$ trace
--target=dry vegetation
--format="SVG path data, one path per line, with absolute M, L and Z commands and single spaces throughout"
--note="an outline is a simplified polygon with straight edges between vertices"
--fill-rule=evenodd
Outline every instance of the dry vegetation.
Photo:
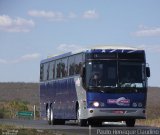
M 160 88 L 153 87 L 155 88 L 149 88 L 148 92 L 147 107 L 147 115 L 149 119 L 155 119 L 159 116 L 160 118 Z
M 156 87 L 149 87 L 147 99 L 147 119 L 145 120 L 139 120 L 138 119 L 137 124 L 143 125 L 150 126 L 160 127 L 160 88 Z
M 0 118 L 12 118 L 16 117 L 16 112 L 21 111 L 33 111 L 33 107 L 35 104 L 38 111 L 39 107 L 39 87 L 38 83 L 0 83 Z M 38 112 L 35 113 L 38 115 Z
M 46 130 L 48 129 L 44 130 L 32 129 L 27 128 L 29 129 L 26 128 L 24 130 L 23 128 L 19 128 L 12 126 L 4 125 L 0 125 L 0 134 L 5 135 L 68 135 L 65 133 L 61 133 L 57 131 L 51 130 Z
M 32 106 L 36 104 L 38 107 L 39 103 L 39 84 L 37 83 L 0 83 L 0 106 L 6 102 L 14 100 L 19 100 L 25 102 L 26 102 Z M 147 108 L 147 120 L 139 120 L 138 119 L 137 124 L 149 125 L 156 126 L 160 127 L 160 104 L 159 106 L 160 100 L 160 88 L 156 87 L 150 87 L 148 91 Z
M 20 100 L 25 101 L 33 105 L 35 104 L 38 105 L 39 103 L 39 84 L 37 83 L 0 83 L 0 102 L 15 100 L 16 98 L 16 100 Z

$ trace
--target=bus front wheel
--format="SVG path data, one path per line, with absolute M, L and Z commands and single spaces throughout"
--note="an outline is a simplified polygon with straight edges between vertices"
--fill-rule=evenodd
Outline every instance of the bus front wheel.
M 85 119 L 81 119 L 79 118 L 80 114 L 80 111 L 78 107 L 77 114 L 77 122 L 79 126 L 84 127 L 82 126 L 87 126 L 87 120 Z
M 93 119 L 91 120 L 90 121 L 89 119 L 88 124 L 95 127 L 96 126 L 101 127 L 102 125 L 102 121 L 98 120 L 94 119 L 96 120 Z
M 134 119 L 130 119 L 126 120 L 126 126 L 129 127 L 134 127 L 135 125 L 136 120 Z

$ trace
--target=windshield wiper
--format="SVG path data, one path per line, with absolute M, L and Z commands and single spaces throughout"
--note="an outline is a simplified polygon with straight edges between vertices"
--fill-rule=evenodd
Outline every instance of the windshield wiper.
M 107 88 L 113 89 L 114 88 L 118 88 L 115 86 L 89 86 L 90 89 L 96 89 L 96 88 L 100 89 L 101 88 L 103 90 Z
M 103 86 L 87 86 L 90 88 L 101 88 Z
M 127 82 L 128 83 L 123 83 L 119 84 L 119 87 L 127 87 L 132 88 L 130 87 L 135 88 L 136 88 L 136 84 L 135 83 Z
M 101 86 L 104 88 L 116 88 L 116 86 Z

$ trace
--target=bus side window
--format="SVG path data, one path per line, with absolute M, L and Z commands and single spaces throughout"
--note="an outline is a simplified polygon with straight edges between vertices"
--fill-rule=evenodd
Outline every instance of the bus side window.
M 43 79 L 44 81 L 49 79 L 49 63 L 45 63 L 44 66 L 44 72 Z
M 55 61 L 51 61 L 53 62 L 50 62 L 50 64 L 49 68 L 50 66 L 49 71 L 49 80 L 54 79 L 55 67 L 54 68 L 55 64 Z
M 40 81 L 43 81 L 44 72 L 43 67 L 44 67 L 42 63 L 40 66 Z
M 53 64 L 52 72 L 53 74 L 52 75 L 53 77 L 51 78 L 55 79 L 55 60 L 54 62 L 54 66 Z
M 68 70 L 68 64 L 67 66 L 68 61 L 68 57 L 63 59 L 62 58 L 61 69 L 61 73 L 62 77 L 66 77 L 68 73 L 67 74 Z
M 82 54 L 78 54 L 77 56 L 76 54 L 75 61 L 75 74 L 80 74 L 80 72 L 82 64 Z
M 55 72 L 56 70 L 55 74 L 56 78 L 61 78 L 61 67 L 62 63 L 61 65 L 61 60 L 57 60 L 56 63 L 56 67 Z
M 76 56 L 70 56 L 68 60 L 68 70 L 69 76 L 75 75 L 74 74 L 74 70 L 75 72 L 74 65 L 75 67 L 74 57 Z

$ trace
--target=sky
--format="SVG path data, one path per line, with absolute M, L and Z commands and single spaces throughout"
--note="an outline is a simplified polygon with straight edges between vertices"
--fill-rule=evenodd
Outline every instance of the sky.
M 90 47 L 97 45 L 118 45 L 142 48 L 146 50 L 147 63 L 149 63 L 151 70 L 151 76 L 149 79 L 149 86 L 160 86 L 159 72 L 160 68 L 160 0 L 84 0 L 0 0 L 0 82 L 39 82 L 39 65 L 41 60 L 47 58 L 47 56 L 60 54 L 66 52 L 75 51 Z

